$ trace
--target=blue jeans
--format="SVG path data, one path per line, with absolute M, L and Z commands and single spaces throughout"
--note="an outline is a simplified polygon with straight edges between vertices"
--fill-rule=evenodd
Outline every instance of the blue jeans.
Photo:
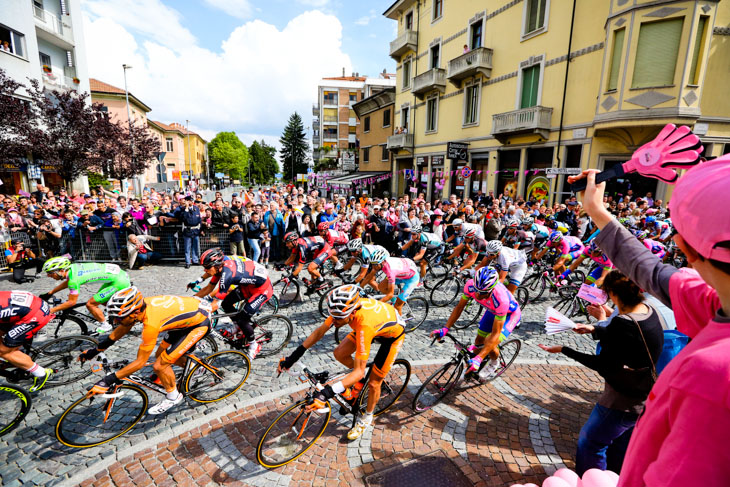
M 199 236 L 185 236 L 184 234 L 183 239 L 184 240 L 185 258 L 186 264 L 191 264 L 191 259 L 193 264 L 199 264 Z
M 137 253 L 137 262 L 140 267 L 149 263 L 159 261 L 163 256 L 158 252 L 153 251 L 149 251 L 146 253 Z
M 587 421 L 583 426 L 579 434 L 576 457 L 576 473 L 580 476 L 589 469 L 596 468 L 603 470 L 609 469 L 619 474 L 631 435 L 638 418 L 638 414 L 610 409 L 596 404 Z
M 249 245 L 252 251 L 252 260 L 257 263 L 261 253 L 261 252 L 258 239 L 249 239 L 251 238 L 247 239 Z

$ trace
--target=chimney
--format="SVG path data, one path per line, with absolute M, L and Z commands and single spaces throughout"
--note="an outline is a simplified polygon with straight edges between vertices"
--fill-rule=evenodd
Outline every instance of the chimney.
M 342 77 L 345 77 L 345 67 L 343 67 L 342 70 Z

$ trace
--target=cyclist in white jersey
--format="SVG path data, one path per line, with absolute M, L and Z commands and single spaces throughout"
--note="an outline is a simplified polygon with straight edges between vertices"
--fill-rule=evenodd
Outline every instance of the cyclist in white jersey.
M 387 251 L 384 247 L 377 245 L 363 245 L 362 241 L 360 238 L 351 240 L 347 244 L 347 248 L 350 255 L 350 258 L 343 268 L 343 271 L 347 271 L 354 265 L 358 258 L 360 258 L 362 263 L 361 268 L 354 280 L 355 283 L 361 283 L 369 270 L 370 258 L 377 249 L 387 253 Z
M 513 294 L 522 281 L 527 271 L 527 262 L 524 252 L 504 246 L 497 240 L 493 240 L 487 243 L 487 255 L 478 266 L 478 268 L 484 267 L 491 264 L 498 272 L 501 283 L 509 274 L 507 289 Z

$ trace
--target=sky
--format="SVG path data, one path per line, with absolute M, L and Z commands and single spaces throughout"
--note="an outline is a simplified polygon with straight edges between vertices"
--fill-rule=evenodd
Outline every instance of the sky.
M 122 88 L 124 84 L 122 64 L 132 65 L 127 71 L 128 90 L 153 109 L 147 117 L 167 123 L 190 121 L 190 128 L 210 141 L 219 131 L 234 131 L 245 144 L 262 139 L 276 147 L 289 117 L 295 110 L 300 114 L 311 140 L 312 103 L 316 102 L 318 81 L 323 77 L 341 76 L 343 66 L 348 76 L 353 72 L 376 76 L 385 69 L 394 73 L 396 63 L 388 57 L 389 43 L 394 38 L 395 22 L 382 16 L 393 0 L 82 0 L 84 30 L 89 76 Z

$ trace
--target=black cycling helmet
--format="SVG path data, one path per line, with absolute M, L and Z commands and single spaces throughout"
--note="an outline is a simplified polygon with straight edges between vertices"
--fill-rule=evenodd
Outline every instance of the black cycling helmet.
M 216 247 L 211 249 L 206 250 L 201 256 L 200 261 L 202 265 L 206 270 L 212 267 L 217 267 L 223 265 L 224 260 L 225 256 L 221 248 Z
M 298 233 L 294 232 L 288 232 L 284 237 L 284 239 L 285 243 L 298 241 L 299 237 Z

